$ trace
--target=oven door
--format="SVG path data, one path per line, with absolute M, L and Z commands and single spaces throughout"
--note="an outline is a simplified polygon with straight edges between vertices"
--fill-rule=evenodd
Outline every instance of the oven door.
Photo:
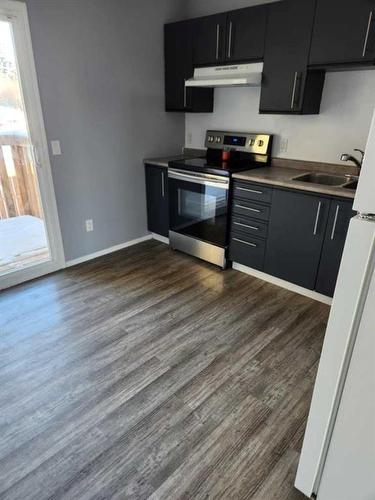
M 169 203 L 170 231 L 183 235 L 223 248 L 227 247 L 227 225 L 228 205 L 229 179 L 224 177 L 206 174 L 169 169 L 168 175 L 169 179 Z

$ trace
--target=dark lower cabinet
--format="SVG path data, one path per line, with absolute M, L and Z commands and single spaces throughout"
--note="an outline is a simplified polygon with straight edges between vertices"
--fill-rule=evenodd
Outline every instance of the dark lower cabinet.
M 148 227 L 149 231 L 163 236 L 168 238 L 169 232 L 169 217 L 168 194 L 168 172 L 167 168 L 147 164 L 145 167 L 146 187 L 147 205 Z
M 267 273 L 303 287 L 313 290 L 315 287 L 322 247 L 325 235 L 330 204 L 329 198 L 283 190 L 274 190 L 268 234 L 268 238 L 264 269 Z
M 166 111 L 199 112 L 213 112 L 213 89 L 205 88 L 185 88 L 185 81 L 193 76 L 193 22 L 189 21 L 166 24 L 164 30 L 165 52 L 165 101 Z
M 260 113 L 306 114 L 319 114 L 325 76 L 325 71 L 311 71 L 307 68 L 308 63 L 316 0 L 286 0 L 270 4 L 269 11 L 264 60 L 263 82 L 261 92 Z
M 352 209 L 353 202 L 351 201 L 332 199 L 330 207 L 327 229 L 324 241 L 318 275 L 316 285 L 316 291 L 325 295 L 333 297 L 334 292 L 347 234 L 350 220 L 356 214 Z
M 371 63 L 375 63 L 375 0 L 317 0 L 317 5 L 309 64 L 314 65 L 339 65 Z

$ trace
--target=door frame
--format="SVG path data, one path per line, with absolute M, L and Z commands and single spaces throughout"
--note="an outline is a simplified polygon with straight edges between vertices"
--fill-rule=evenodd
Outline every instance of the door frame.
M 11 21 L 13 30 L 19 76 L 27 118 L 31 143 L 34 145 L 36 153 L 35 164 L 44 216 L 51 256 L 49 261 L 6 274 L 0 277 L 0 290 L 53 272 L 65 267 L 65 258 L 57 207 L 47 140 L 41 104 L 30 29 L 26 4 L 17 0 L 0 0 L 0 19 Z

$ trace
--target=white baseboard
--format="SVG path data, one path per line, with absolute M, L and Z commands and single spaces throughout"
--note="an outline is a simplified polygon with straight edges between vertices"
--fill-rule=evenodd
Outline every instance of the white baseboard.
M 272 284 L 279 286 L 288 290 L 329 305 L 333 304 L 332 303 L 332 298 L 326 296 L 319 293 L 294 284 L 284 280 L 277 278 L 265 273 L 243 265 L 233 262 L 233 269 L 237 270 L 244 273 L 263 280 Z
M 112 247 L 101 250 L 97 252 L 80 257 L 66 262 L 66 267 L 70 267 L 86 262 L 105 255 L 130 247 L 148 240 L 152 239 L 152 235 L 151 234 L 120 244 L 116 245 Z
M 169 244 L 169 238 L 165 237 L 155 233 L 152 233 L 152 238 L 163 243 L 168 244 Z

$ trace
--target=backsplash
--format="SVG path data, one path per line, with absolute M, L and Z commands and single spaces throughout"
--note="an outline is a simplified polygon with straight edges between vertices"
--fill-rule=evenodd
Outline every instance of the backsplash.
M 350 152 L 355 148 L 365 148 L 375 103 L 375 71 L 371 70 L 327 73 L 320 114 L 300 116 L 276 115 L 259 115 L 260 88 L 227 88 L 215 90 L 215 108 L 213 114 L 186 114 L 186 132 L 185 145 L 189 148 L 203 148 L 206 129 L 224 129 L 238 131 L 275 133 L 274 156 L 285 158 L 324 162 L 338 163 L 341 153 Z

